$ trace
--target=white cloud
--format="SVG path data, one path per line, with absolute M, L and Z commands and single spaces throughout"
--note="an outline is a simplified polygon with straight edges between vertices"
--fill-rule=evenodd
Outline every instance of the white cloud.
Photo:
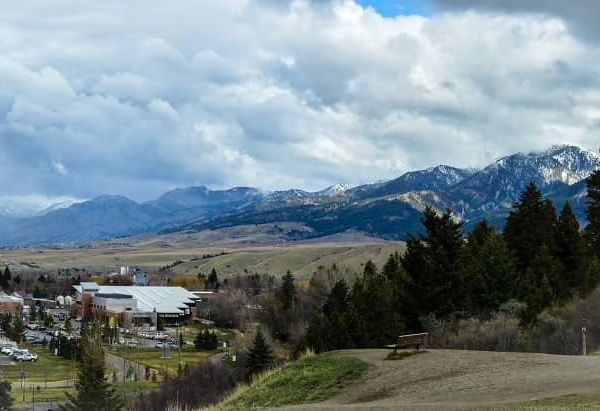
M 453 11 L 427 17 L 382 18 L 373 9 L 364 9 L 349 0 L 276 2 L 264 0 L 231 0 L 215 2 L 134 0 L 126 2 L 111 0 L 87 5 L 73 0 L 58 0 L 49 4 L 26 0 L 6 6 L 0 16 L 0 184 L 8 195 L 90 197 L 103 193 L 120 193 L 138 200 L 148 200 L 173 187 L 200 183 L 216 189 L 246 184 L 266 189 L 302 188 L 314 191 L 336 182 L 359 183 L 395 177 L 406 171 L 444 163 L 459 166 L 480 166 L 502 155 L 565 142 L 596 149 L 600 120 L 600 62 L 592 36 L 582 37 L 577 29 L 587 24 L 572 13 L 559 13 L 557 6 L 537 14 L 521 8 L 494 11 L 457 9 L 458 0 L 442 2 Z

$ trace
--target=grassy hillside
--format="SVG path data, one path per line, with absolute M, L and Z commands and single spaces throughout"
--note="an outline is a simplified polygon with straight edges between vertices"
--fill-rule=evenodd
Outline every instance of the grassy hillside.
M 319 266 L 328 267 L 335 263 L 342 269 L 361 271 L 364 263 L 370 259 L 379 266 L 383 265 L 391 253 L 403 250 L 403 243 L 382 241 L 353 234 L 332 237 L 317 241 L 287 243 L 279 242 L 272 238 L 259 244 L 250 244 L 234 240 L 206 241 L 215 237 L 214 233 L 196 233 L 182 235 L 142 236 L 109 241 L 96 242 L 83 245 L 73 245 L 58 247 L 40 247 L 5 249 L 0 250 L 0 267 L 7 265 L 13 271 L 39 269 L 53 271 L 63 268 L 86 268 L 89 272 L 98 269 L 118 271 L 121 266 L 139 266 L 151 272 L 155 272 L 178 261 L 183 262 L 172 268 L 172 275 L 195 275 L 201 272 L 208 273 L 214 268 L 223 277 L 247 273 L 282 274 L 291 269 L 297 279 L 307 279 Z
M 218 405 L 209 409 L 213 411 L 240 410 L 255 410 L 294 404 L 305 404 L 314 403 L 325 400 L 345 386 L 351 384 L 360 377 L 368 368 L 368 364 L 354 357 L 342 355 L 338 352 L 315 355 L 309 355 L 280 369 L 269 372 L 261 376 L 251 385 L 241 387 L 228 398 Z
M 224 249 L 215 255 L 207 258 L 200 258 L 177 265 L 171 270 L 176 275 L 194 275 L 201 272 L 207 274 L 214 268 L 221 276 L 226 277 L 244 273 L 273 274 L 284 274 L 287 270 L 291 270 L 297 280 L 309 279 L 319 266 L 328 267 L 335 263 L 342 270 L 346 269 L 361 272 L 365 263 L 371 259 L 379 268 L 383 265 L 391 253 L 402 250 L 402 244 L 392 242 L 377 244 L 312 244 L 288 245 L 277 247 L 256 247 L 237 249 Z
M 410 355 L 398 361 L 386 360 L 390 350 L 369 349 L 333 352 L 308 358 L 271 373 L 251 386 L 243 388 L 210 411 L 253 409 L 275 409 L 292 411 L 316 409 L 365 411 L 378 410 L 513 410 L 517 411 L 600 410 L 600 396 L 598 392 L 600 356 L 568 356 L 544 354 L 453 350 L 428 350 L 420 355 Z

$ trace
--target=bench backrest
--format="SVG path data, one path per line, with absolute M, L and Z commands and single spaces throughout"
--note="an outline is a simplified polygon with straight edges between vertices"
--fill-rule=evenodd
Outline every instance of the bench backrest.
M 397 343 L 400 344 L 412 344 L 423 343 L 428 335 L 428 333 L 417 333 L 419 334 L 414 334 L 402 335 L 398 336 L 398 340 Z

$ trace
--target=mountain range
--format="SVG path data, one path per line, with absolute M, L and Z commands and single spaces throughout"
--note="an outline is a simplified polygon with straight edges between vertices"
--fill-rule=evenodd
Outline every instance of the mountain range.
M 279 239 L 288 241 L 322 237 L 351 230 L 361 232 L 369 236 L 393 240 L 403 240 L 406 233 L 420 231 L 420 218 L 426 204 L 441 210 L 451 207 L 457 219 L 465 221 L 465 228 L 484 217 L 500 227 L 527 184 L 533 181 L 544 195 L 553 201 L 558 212 L 568 200 L 581 222 L 585 225 L 585 180 L 600 164 L 600 154 L 573 146 L 552 146 L 543 152 L 519 153 L 501 158 L 481 169 L 464 169 L 443 165 L 406 173 L 396 179 L 354 187 L 338 184 L 318 192 L 308 192 L 296 189 L 268 193 L 253 187 L 240 187 L 214 191 L 202 186 L 175 189 L 164 194 L 152 202 L 138 203 L 124 196 L 106 195 L 29 217 L 18 217 L 19 213 L 0 216 L 0 245 L 7 246 L 74 243 L 151 233 L 189 232 L 229 228 L 237 226 L 269 226 L 279 228 L 274 232 Z

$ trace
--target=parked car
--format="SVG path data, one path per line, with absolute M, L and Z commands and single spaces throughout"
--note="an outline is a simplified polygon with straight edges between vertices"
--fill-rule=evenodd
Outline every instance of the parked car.
M 14 346 L 8 345 L 5 346 L 4 345 L 0 351 L 4 354 L 9 356 L 12 355 L 13 350 L 17 347 Z
M 14 359 L 12 360 L 17 360 L 17 356 L 18 357 L 30 352 L 26 349 L 22 349 L 16 348 L 12 350 L 11 357 Z
M 34 362 L 38 360 L 38 358 L 37 354 L 26 352 L 16 356 L 15 359 L 17 361 L 25 361 Z
M 27 332 L 23 334 L 25 339 L 30 340 L 37 338 L 38 336 L 37 334 L 29 332 Z
M 36 338 L 30 340 L 31 344 L 34 345 L 44 345 L 48 343 L 48 340 L 45 338 L 36 337 Z

